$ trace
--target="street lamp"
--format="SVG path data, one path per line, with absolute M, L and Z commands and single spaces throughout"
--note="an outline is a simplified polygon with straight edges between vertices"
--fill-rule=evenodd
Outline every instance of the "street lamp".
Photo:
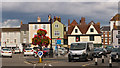
M 51 14 L 50 14 L 47 16 L 51 19 L 49 21 L 50 23 L 51 36 L 51 41 L 50 48 L 49 51 L 50 49 L 49 53 L 49 57 L 52 58 L 53 58 L 53 54 L 52 41 L 52 21 Z

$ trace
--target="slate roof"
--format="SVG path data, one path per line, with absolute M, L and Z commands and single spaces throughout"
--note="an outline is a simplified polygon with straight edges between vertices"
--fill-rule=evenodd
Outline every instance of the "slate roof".
M 110 26 L 102 26 L 101 29 L 101 31 L 110 31 Z
M 29 24 L 22 24 L 21 27 L 21 29 L 19 30 L 24 31 L 29 31 Z

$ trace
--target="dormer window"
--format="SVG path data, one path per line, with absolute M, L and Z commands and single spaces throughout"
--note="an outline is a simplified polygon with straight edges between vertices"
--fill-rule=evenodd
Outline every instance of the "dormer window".
M 75 29 L 75 33 L 78 33 L 78 29 Z
M 58 28 L 59 27 L 58 24 L 55 24 L 55 28 Z
M 91 27 L 90 32 L 94 32 L 94 29 L 92 28 Z

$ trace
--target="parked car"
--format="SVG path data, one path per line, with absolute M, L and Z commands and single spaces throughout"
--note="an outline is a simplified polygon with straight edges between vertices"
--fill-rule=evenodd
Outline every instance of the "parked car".
M 33 48 L 27 48 L 25 49 L 24 50 L 24 56 L 29 55 L 33 55 L 34 53 Z
M 49 48 L 43 48 L 43 57 L 45 57 L 49 55 Z
M 113 48 L 106 48 L 107 52 L 107 54 L 110 54 Z
M 67 53 L 67 49 L 61 47 L 61 48 L 58 49 L 59 52 L 57 52 L 61 55 L 65 55 Z
M 15 48 L 13 51 L 13 53 L 16 53 L 14 54 L 19 53 L 20 53 L 20 49 L 19 48 Z
M 76 43 L 72 43 L 70 47 L 70 49 L 68 55 L 68 61 L 71 62 L 73 60 L 85 60 L 85 61 L 89 59 L 93 60 L 93 56 L 92 56 L 94 45 L 93 47 L 93 43 L 89 42 L 74 42 Z
M 1 51 L 2 58 L 4 56 L 10 56 L 8 57 L 12 58 L 12 50 L 11 50 L 8 48 L 3 48 Z
M 119 60 L 120 60 L 120 48 L 113 48 L 111 53 L 111 57 L 112 61 Z M 118 55 L 118 58 L 115 56 Z
M 102 56 L 103 55 L 107 57 L 107 50 L 104 48 L 95 48 L 93 54 L 94 57 L 101 58 Z
M 33 48 L 34 52 L 34 57 L 37 58 L 38 57 L 37 52 L 40 51 L 39 47 L 35 47 Z

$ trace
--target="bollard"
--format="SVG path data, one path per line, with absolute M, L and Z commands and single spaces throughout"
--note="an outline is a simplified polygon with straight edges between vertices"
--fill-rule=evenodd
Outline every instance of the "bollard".
M 117 52 L 116 57 L 117 63 L 118 61 L 118 54 Z
M 95 65 L 98 65 L 97 60 L 97 56 L 95 59 Z
M 39 58 L 39 63 L 42 63 L 42 58 Z
M 112 62 L 111 57 L 110 55 L 109 62 L 109 67 L 112 67 Z
M 102 63 L 104 63 L 104 55 L 102 55 Z

